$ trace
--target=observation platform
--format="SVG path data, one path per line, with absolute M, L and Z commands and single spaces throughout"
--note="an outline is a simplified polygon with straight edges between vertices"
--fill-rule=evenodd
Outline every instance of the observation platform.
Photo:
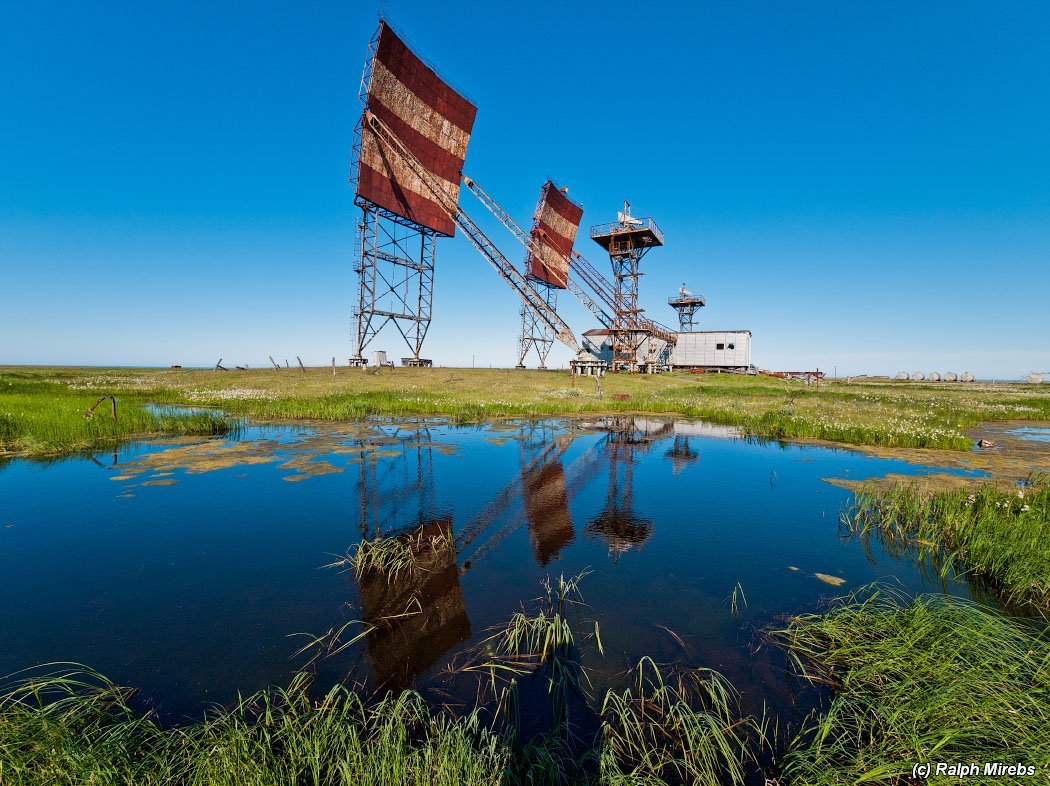
M 667 303 L 675 309 L 690 308 L 697 308 L 706 306 L 706 299 L 701 295 L 691 295 L 687 296 L 681 296 L 668 298 Z
M 637 248 L 646 248 L 662 246 L 664 242 L 664 235 L 653 219 L 648 217 L 622 222 L 618 221 L 592 226 L 590 230 L 590 237 L 608 252 L 621 248 L 628 243 Z

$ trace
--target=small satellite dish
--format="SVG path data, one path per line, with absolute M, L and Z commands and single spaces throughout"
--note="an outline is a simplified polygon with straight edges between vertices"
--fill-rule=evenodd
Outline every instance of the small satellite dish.
M 679 295 L 683 297 L 690 297 L 693 293 L 687 289 L 684 282 L 683 282 L 679 288 Z

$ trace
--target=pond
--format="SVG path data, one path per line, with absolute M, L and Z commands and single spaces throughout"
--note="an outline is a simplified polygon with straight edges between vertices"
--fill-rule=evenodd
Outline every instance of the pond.
M 286 682 L 304 660 L 293 655 L 308 639 L 356 619 L 380 631 L 318 665 L 320 683 L 349 678 L 374 686 L 445 689 L 447 666 L 540 592 L 542 579 L 588 572 L 579 586 L 600 629 L 605 656 L 589 650 L 584 657 L 598 685 L 610 684 L 640 657 L 717 669 L 734 683 L 753 712 L 767 702 L 780 714 L 800 715 L 780 655 L 756 634 L 784 615 L 815 610 L 823 600 L 876 580 L 894 581 L 909 594 L 932 590 L 967 596 L 981 589 L 838 534 L 837 515 L 851 493 L 824 481 L 929 470 L 844 449 L 754 441 L 722 427 L 686 420 L 620 417 L 579 420 L 513 421 L 464 426 L 429 420 L 374 420 L 357 423 L 244 426 L 234 438 L 145 441 L 104 454 L 45 462 L 13 460 L 0 465 L 0 674 L 57 660 L 88 664 L 119 683 L 142 688 L 142 697 L 166 717 L 196 715 L 203 704 L 230 702 L 240 693 Z M 417 529 L 446 536 L 455 547 L 418 578 L 379 584 L 329 566 L 363 539 Z

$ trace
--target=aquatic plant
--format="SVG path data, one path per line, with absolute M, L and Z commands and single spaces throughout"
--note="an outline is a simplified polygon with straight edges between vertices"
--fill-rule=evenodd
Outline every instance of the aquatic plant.
M 657 664 L 644 657 L 629 674 L 631 685 L 620 691 L 612 690 L 606 694 L 601 710 L 600 772 L 602 783 L 686 783 L 713 786 L 744 783 L 749 767 L 764 738 L 764 723 L 740 714 L 736 692 L 720 674 L 706 669 L 692 669 L 678 672 L 673 680 L 666 680 Z
M 354 546 L 348 554 L 323 567 L 351 567 L 359 579 L 371 572 L 385 575 L 388 582 L 393 582 L 401 573 L 421 569 L 421 556 L 454 551 L 454 542 L 448 532 L 442 528 L 433 533 L 424 525 L 413 531 L 402 535 L 383 536 L 363 540 Z
M 812 786 L 849 783 L 904 783 L 918 763 L 987 761 L 1034 765 L 1044 777 L 1050 766 L 1050 645 L 1044 632 L 974 603 L 934 594 L 910 600 L 888 589 L 868 587 L 834 603 L 826 613 L 796 617 L 771 637 L 787 648 L 796 673 L 806 681 L 830 686 L 835 694 L 826 712 L 809 718 L 784 761 L 782 782 Z M 980 775 L 969 780 L 978 783 L 1002 783 L 1002 778 Z
M 544 581 L 540 609 L 536 615 L 518 614 L 486 640 L 487 661 L 478 668 L 506 669 L 513 676 L 500 692 L 499 703 L 515 701 L 515 677 L 540 676 L 548 686 L 553 721 L 547 730 L 525 736 L 484 702 L 458 716 L 434 711 L 412 690 L 367 701 L 355 688 L 337 684 L 320 698 L 306 672 L 298 674 L 287 689 L 271 689 L 238 699 L 231 707 L 211 710 L 201 720 L 164 728 L 151 714 L 137 714 L 131 706 L 134 693 L 77 664 L 53 664 L 16 676 L 0 689 L 0 781 L 4 784 L 152 784 L 156 786 L 203 784 L 498 784 L 742 784 L 756 745 L 762 743 L 762 724 L 740 714 L 735 693 L 721 676 L 705 670 L 678 671 L 668 680 L 654 661 L 645 658 L 627 674 L 627 687 L 607 692 L 598 710 L 588 710 L 597 723 L 594 734 L 581 735 L 567 713 L 569 692 L 585 697 L 576 629 L 583 630 L 580 576 Z M 350 621 L 336 631 L 314 638 L 301 650 L 324 658 L 370 635 L 371 627 Z M 596 623 L 592 638 L 603 653 Z
M 745 608 L 747 605 L 747 600 L 741 583 L 737 582 L 734 586 L 731 594 L 729 600 L 732 615 L 735 619 L 738 616 L 741 603 Z
M 515 682 L 517 678 L 541 673 L 551 699 L 552 727 L 567 730 L 570 693 L 585 698 L 586 673 L 582 668 L 576 634 L 569 610 L 583 606 L 580 583 L 588 572 L 584 572 L 567 579 L 563 576 L 552 582 L 548 576 L 543 582 L 544 594 L 540 600 L 540 607 L 533 613 L 522 610 L 514 613 L 506 623 L 498 628 L 475 648 L 468 661 L 454 670 L 461 674 L 474 673 L 486 675 L 491 693 L 497 700 L 498 707 L 508 711 L 513 711 Z M 594 637 L 600 650 L 601 644 L 598 624 L 594 621 Z
M 1044 477 L 1033 477 L 1028 484 L 1011 489 L 988 485 L 967 489 L 930 492 L 913 485 L 901 485 L 885 491 L 862 491 L 840 514 L 840 528 L 848 533 L 865 537 L 876 535 L 889 545 L 907 548 L 936 561 L 942 569 L 971 574 L 992 581 L 1008 601 L 1020 603 L 1025 602 L 1050 612 L 1050 481 Z

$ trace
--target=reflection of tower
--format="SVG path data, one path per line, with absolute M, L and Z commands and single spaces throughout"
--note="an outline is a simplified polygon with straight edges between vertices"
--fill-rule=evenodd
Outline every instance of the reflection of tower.
M 657 440 L 665 439 L 672 426 L 671 422 L 658 422 L 633 418 L 608 418 L 605 423 L 608 431 L 604 440 L 609 461 L 609 489 L 606 495 L 605 507 L 587 526 L 587 534 L 604 539 L 609 547 L 609 552 L 617 555 L 634 548 L 640 548 L 652 534 L 653 522 L 634 511 L 634 460 L 636 454 L 647 452 Z
M 361 451 L 358 480 L 359 530 L 367 538 L 402 528 L 410 521 L 428 520 L 434 517 L 433 460 L 431 435 L 427 426 L 409 429 L 377 426 L 350 443 Z
M 526 476 L 524 483 L 526 517 L 535 557 L 540 566 L 546 566 L 562 549 L 574 540 L 575 532 L 568 506 L 565 471 L 560 461 L 552 461 Z
M 688 436 L 676 433 L 674 437 L 673 445 L 665 454 L 671 461 L 674 475 L 678 476 L 684 467 L 688 464 L 697 462 L 699 458 L 699 452 L 691 448 Z
M 650 333 L 638 304 L 638 295 L 641 260 L 651 248 L 663 245 L 663 234 L 651 218 L 634 218 L 630 213 L 630 204 L 625 201 L 623 211 L 618 214 L 617 221 L 591 227 L 591 238 L 609 253 L 615 284 L 615 306 L 614 322 L 610 332 L 612 340 L 612 369 L 635 371 L 638 365 L 637 350 Z
M 549 433 L 541 434 L 537 447 L 541 449 L 553 443 L 557 446 L 552 453 L 540 461 L 526 460 L 529 446 L 523 433 L 522 438 L 522 487 L 525 516 L 535 557 L 540 566 L 545 566 L 557 555 L 560 550 L 574 540 L 575 532 L 568 504 L 568 495 L 566 487 L 566 474 L 560 459 L 571 440 L 564 437 L 558 438 L 549 424 L 530 424 L 531 428 L 545 428 Z M 529 442 L 537 443 L 534 436 Z
M 408 687 L 452 647 L 470 639 L 471 629 L 459 581 L 451 519 L 446 517 L 425 522 L 398 538 L 414 552 L 414 566 L 395 573 L 371 571 L 360 578 L 360 593 L 364 621 L 374 628 L 367 638 L 368 655 L 378 686 L 398 690 Z
M 633 508 L 633 467 L 636 454 L 648 451 L 656 440 L 664 439 L 673 426 L 668 422 L 654 423 L 650 421 L 631 418 L 609 418 L 606 422 L 608 432 L 605 442 L 609 465 L 609 485 L 605 506 L 601 513 L 587 525 L 587 533 L 605 540 L 611 553 L 618 555 L 632 548 L 639 548 L 652 535 L 653 522 L 637 514 Z
M 511 480 L 457 536 L 457 546 L 460 554 L 466 555 L 460 570 L 467 571 L 525 522 L 528 526 L 535 557 L 544 566 L 566 545 L 574 539 L 574 528 L 568 506 L 578 492 L 594 479 L 601 469 L 600 452 L 595 445 L 564 468 L 560 459 L 577 435 L 571 431 L 566 432 L 549 423 L 529 422 L 523 425 L 519 434 L 522 468 L 521 474 Z M 518 515 L 516 501 L 523 500 L 524 516 Z M 475 546 L 475 542 L 486 534 L 486 538 Z

